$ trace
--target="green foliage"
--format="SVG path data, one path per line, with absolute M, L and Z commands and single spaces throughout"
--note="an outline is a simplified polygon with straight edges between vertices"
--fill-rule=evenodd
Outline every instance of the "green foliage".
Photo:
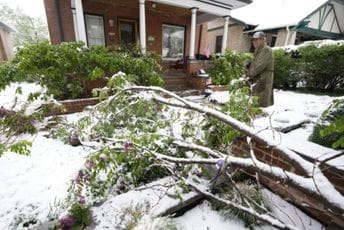
M 290 54 L 285 52 L 283 49 L 274 50 L 274 88 L 296 88 L 297 84 L 301 79 L 302 81 L 299 68 L 299 59 L 293 58 L 292 58 Z
M 51 45 L 47 42 L 28 45 L 19 50 L 14 60 L 9 64 L 0 67 L 0 73 L 5 77 L 1 80 L 0 87 L 3 88 L 11 81 L 17 80 L 26 81 L 34 81 L 46 87 L 48 95 L 52 94 L 59 99 L 67 99 L 85 97 L 88 93 L 85 89 L 85 85 L 92 80 L 108 77 L 117 72 L 122 71 L 133 77 L 130 80 L 139 85 L 162 85 L 163 81 L 156 71 L 160 68 L 158 61 L 158 55 L 153 53 L 148 53 L 145 55 L 134 56 L 134 52 L 127 52 L 119 48 L 111 49 L 101 46 L 94 46 L 87 48 L 81 43 L 72 42 L 70 43 L 63 43 L 59 45 Z
M 24 155 L 28 155 L 30 152 L 31 142 L 22 139 L 19 135 L 26 134 L 30 134 L 32 135 L 37 133 L 36 123 L 38 123 L 39 117 L 37 114 L 28 116 L 24 115 L 23 111 L 15 112 L 6 109 L 2 107 L 0 109 L 0 131 L 1 135 L 0 144 L 0 156 L 5 152 L 9 150 L 16 153 Z
M 300 49 L 300 53 L 303 61 L 302 70 L 306 84 L 307 89 L 324 90 L 332 92 L 340 85 L 344 83 L 344 45 L 326 45 L 318 48 L 314 46 L 305 46 Z
M 344 147 L 344 99 L 338 99 L 333 102 L 329 107 L 329 108 L 325 110 L 320 118 L 317 122 L 309 139 L 313 142 L 318 144 L 337 149 L 343 149 Z
M 343 87 L 344 83 L 344 64 L 344 45 L 325 45 L 318 47 L 311 45 L 301 47 L 298 51 L 300 55 L 298 58 L 292 58 L 289 54 L 285 54 L 283 50 L 275 50 L 274 55 L 275 59 L 274 86 L 279 88 L 281 87 L 286 88 L 290 87 L 295 88 L 298 82 L 302 83 L 302 86 L 310 90 L 333 92 L 335 90 Z
M 252 60 L 252 55 L 250 54 L 241 53 L 237 53 L 228 49 L 226 51 L 224 56 L 215 56 L 213 59 L 213 67 L 208 70 L 212 79 L 212 83 L 216 85 L 228 85 L 231 81 L 231 80 L 240 78 L 244 73 L 245 69 L 245 65 L 251 58 Z
M 30 153 L 30 148 L 32 145 L 32 143 L 28 141 L 24 140 L 25 141 L 20 141 L 16 143 L 11 145 L 10 148 L 11 151 L 22 155 L 29 155 Z
M 335 132 L 339 136 L 337 140 L 332 144 L 332 146 L 334 149 L 338 149 L 339 148 L 344 149 L 344 117 L 339 117 L 332 123 L 327 127 L 320 131 L 321 136 L 324 137 L 335 134 Z
M 256 115 L 260 114 L 261 110 L 258 104 L 258 98 L 256 97 L 250 96 L 250 89 L 246 85 L 246 81 L 243 79 L 237 79 L 232 81 L 229 87 L 230 100 L 223 106 L 221 111 L 226 114 L 227 114 L 240 121 L 250 124 Z M 203 130 L 208 130 L 205 133 L 205 139 L 207 143 L 210 147 L 214 147 L 222 149 L 226 148 L 232 141 L 241 135 L 240 132 L 227 125 L 225 125 L 220 121 L 216 119 L 212 118 L 208 118 L 203 126 Z
M 89 211 L 89 207 L 81 204 L 75 203 L 71 206 L 71 207 L 69 211 L 70 215 L 74 218 L 75 222 L 72 228 L 73 229 L 77 230 L 78 229 L 83 229 L 87 226 L 88 226 L 90 222 L 90 218 L 89 215 L 90 215 Z

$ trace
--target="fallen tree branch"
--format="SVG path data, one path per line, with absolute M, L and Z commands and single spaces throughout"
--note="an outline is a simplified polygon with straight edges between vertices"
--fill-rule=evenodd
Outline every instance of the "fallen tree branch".
M 159 102 L 167 104 L 171 106 L 179 107 L 196 111 L 208 115 L 217 119 L 229 125 L 233 128 L 242 133 L 267 146 L 273 147 L 277 150 L 288 159 L 295 165 L 302 169 L 305 174 L 310 177 L 312 176 L 313 168 L 313 164 L 305 160 L 301 156 L 287 148 L 281 145 L 275 145 L 274 140 L 261 134 L 258 130 L 256 130 L 242 122 L 239 121 L 217 110 L 210 108 L 206 106 L 191 102 L 184 99 L 173 93 L 159 87 L 151 86 L 133 86 L 122 89 L 124 91 L 153 91 L 157 92 L 162 93 L 176 99 L 178 102 L 174 102 L 170 99 L 166 99 L 159 96 L 154 96 L 151 98 Z
M 184 182 L 193 188 L 198 192 L 204 195 L 209 198 L 213 199 L 217 201 L 236 208 L 241 210 L 253 216 L 259 220 L 260 220 L 273 226 L 279 229 L 286 229 L 295 230 L 299 229 L 294 226 L 288 225 L 275 218 L 270 215 L 266 214 L 261 214 L 254 210 L 254 209 L 243 206 L 238 204 L 231 201 L 220 198 L 209 192 L 192 182 L 184 179 Z

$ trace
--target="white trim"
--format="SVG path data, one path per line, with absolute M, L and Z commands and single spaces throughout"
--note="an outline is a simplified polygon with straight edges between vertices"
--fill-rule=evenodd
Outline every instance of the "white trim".
M 140 27 L 140 44 L 142 53 L 145 54 L 146 52 L 146 23 L 145 6 L 145 0 L 139 0 L 139 15 L 140 21 L 139 19 Z
M 77 42 L 79 39 L 78 32 L 77 23 L 76 12 L 75 8 L 72 8 L 73 20 L 74 29 L 75 39 Z M 71 1 L 75 2 L 73 0 Z
M 75 33 L 79 34 L 75 37 L 79 38 L 76 40 L 84 42 L 87 47 L 86 27 L 85 29 L 85 26 L 84 15 L 82 3 L 82 0 L 74 0 L 75 5 L 76 19 L 76 29 Z
M 191 11 L 192 12 L 191 19 L 191 27 L 190 36 L 189 53 L 189 59 L 195 59 L 195 44 L 196 30 L 197 12 L 198 9 L 196 8 L 192 8 Z
M 221 55 L 225 55 L 226 45 L 227 47 L 228 32 L 229 20 L 229 16 L 225 16 L 227 17 L 224 17 L 224 29 L 222 41 L 221 51 Z
M 213 14 L 219 16 L 221 16 L 230 15 L 231 11 L 231 10 L 223 8 L 222 7 L 198 1 L 192 0 L 152 0 L 150 1 L 154 2 L 175 6 L 185 8 L 197 8 L 202 12 Z M 248 5 L 249 4 L 240 1 L 232 0 L 227 1 L 233 6 L 232 10 L 235 9 Z

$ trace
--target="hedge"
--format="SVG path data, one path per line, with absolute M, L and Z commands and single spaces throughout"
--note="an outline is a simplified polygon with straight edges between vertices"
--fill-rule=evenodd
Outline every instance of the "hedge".
M 42 42 L 35 44 L 27 45 L 18 51 L 13 61 L 4 65 L 0 65 L 0 72 L 4 79 L 0 85 L 2 88 L 10 81 L 31 81 L 36 82 L 46 87 L 49 94 L 53 95 L 58 99 L 65 99 L 80 98 L 86 96 L 84 88 L 85 81 L 98 79 L 111 76 L 119 71 L 125 72 L 128 75 L 132 76 L 132 80 L 139 85 L 160 85 L 164 84 L 157 71 L 161 68 L 158 62 L 159 56 L 154 53 L 148 53 L 144 56 L 137 50 L 124 50 L 120 47 L 108 48 L 101 46 L 93 46 L 89 48 L 85 47 L 83 43 L 78 42 L 62 43 L 59 45 L 52 45 L 47 42 Z
M 319 47 L 312 45 L 299 48 L 298 51 L 299 55 L 296 57 L 292 57 L 292 53 L 287 53 L 281 49 L 274 50 L 275 63 L 274 82 L 274 88 L 289 88 L 302 87 L 311 90 L 332 92 L 339 88 L 343 89 L 344 83 L 344 45 L 326 45 Z

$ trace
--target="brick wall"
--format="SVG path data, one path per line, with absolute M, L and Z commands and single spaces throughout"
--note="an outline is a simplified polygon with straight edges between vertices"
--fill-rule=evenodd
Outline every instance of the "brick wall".
M 344 227 L 344 218 L 338 213 L 329 212 L 326 207 L 320 199 L 314 196 L 311 196 L 302 192 L 284 181 L 277 181 L 273 178 L 267 177 L 263 175 L 259 175 L 260 182 L 267 187 L 287 200 L 297 205 L 303 210 L 329 226 L 333 223 L 342 227 Z M 257 159 L 272 166 L 276 166 L 288 171 L 294 172 L 299 175 L 303 175 L 302 170 L 294 166 L 275 149 L 266 146 L 258 142 L 253 142 L 253 148 Z M 344 195 L 344 172 L 325 163 L 322 167 L 324 174 L 341 194 Z M 249 147 L 246 141 L 246 138 L 239 138 L 233 145 L 232 151 L 234 155 L 241 156 L 249 156 Z
M 60 108 L 52 109 L 46 116 L 55 115 L 70 114 L 78 112 L 82 112 L 87 106 L 91 106 L 95 105 L 99 103 L 99 98 L 85 98 L 87 99 L 82 99 L 70 100 L 60 101 L 60 102 L 63 107 L 64 108 Z
M 118 24 L 120 19 L 128 19 L 135 20 L 137 25 L 137 43 L 139 40 L 139 4 L 137 0 L 109 0 L 105 1 L 93 0 L 84 0 L 83 2 L 84 14 L 94 14 L 103 16 L 104 22 L 105 37 L 106 45 L 109 46 L 114 45 L 119 43 L 119 31 Z M 147 50 L 156 52 L 161 54 L 162 48 L 162 24 L 169 24 L 183 26 L 186 28 L 185 47 L 185 55 L 188 56 L 189 44 L 189 38 L 191 18 L 191 10 L 155 3 L 153 8 L 153 2 L 146 2 L 146 31 L 147 37 L 153 37 L 155 41 L 147 41 Z M 56 7 L 55 0 L 44 0 L 50 36 L 52 44 L 58 44 L 62 41 Z M 62 28 L 64 36 L 64 41 L 74 41 L 75 39 L 73 19 L 71 8 L 70 0 L 66 0 L 64 1 L 58 1 L 62 17 Z M 205 39 L 207 30 L 204 26 L 201 42 L 201 51 L 205 46 Z M 109 23 L 110 19 L 114 21 L 114 25 L 111 27 Z M 195 52 L 198 53 L 198 43 L 195 47 Z M 199 33 L 195 35 L 199 36 Z
M 189 60 L 188 59 L 186 72 L 187 74 L 188 83 L 192 88 L 197 89 L 205 89 L 207 84 L 208 85 L 211 84 L 211 80 L 210 78 L 200 77 L 197 76 L 197 72 L 201 69 L 204 69 L 205 71 L 212 65 L 212 61 L 206 60 Z
M 228 33 L 227 48 L 237 51 L 244 52 L 249 52 L 251 47 L 251 40 L 249 35 L 243 33 L 243 31 L 244 27 L 240 25 L 236 24 L 234 25 L 229 26 Z M 218 29 L 214 29 L 214 30 L 209 29 L 208 34 L 208 42 L 211 53 L 215 53 L 216 39 L 217 36 L 222 36 L 223 34 L 223 28 L 219 27 Z M 222 25 L 223 27 L 223 22 Z

